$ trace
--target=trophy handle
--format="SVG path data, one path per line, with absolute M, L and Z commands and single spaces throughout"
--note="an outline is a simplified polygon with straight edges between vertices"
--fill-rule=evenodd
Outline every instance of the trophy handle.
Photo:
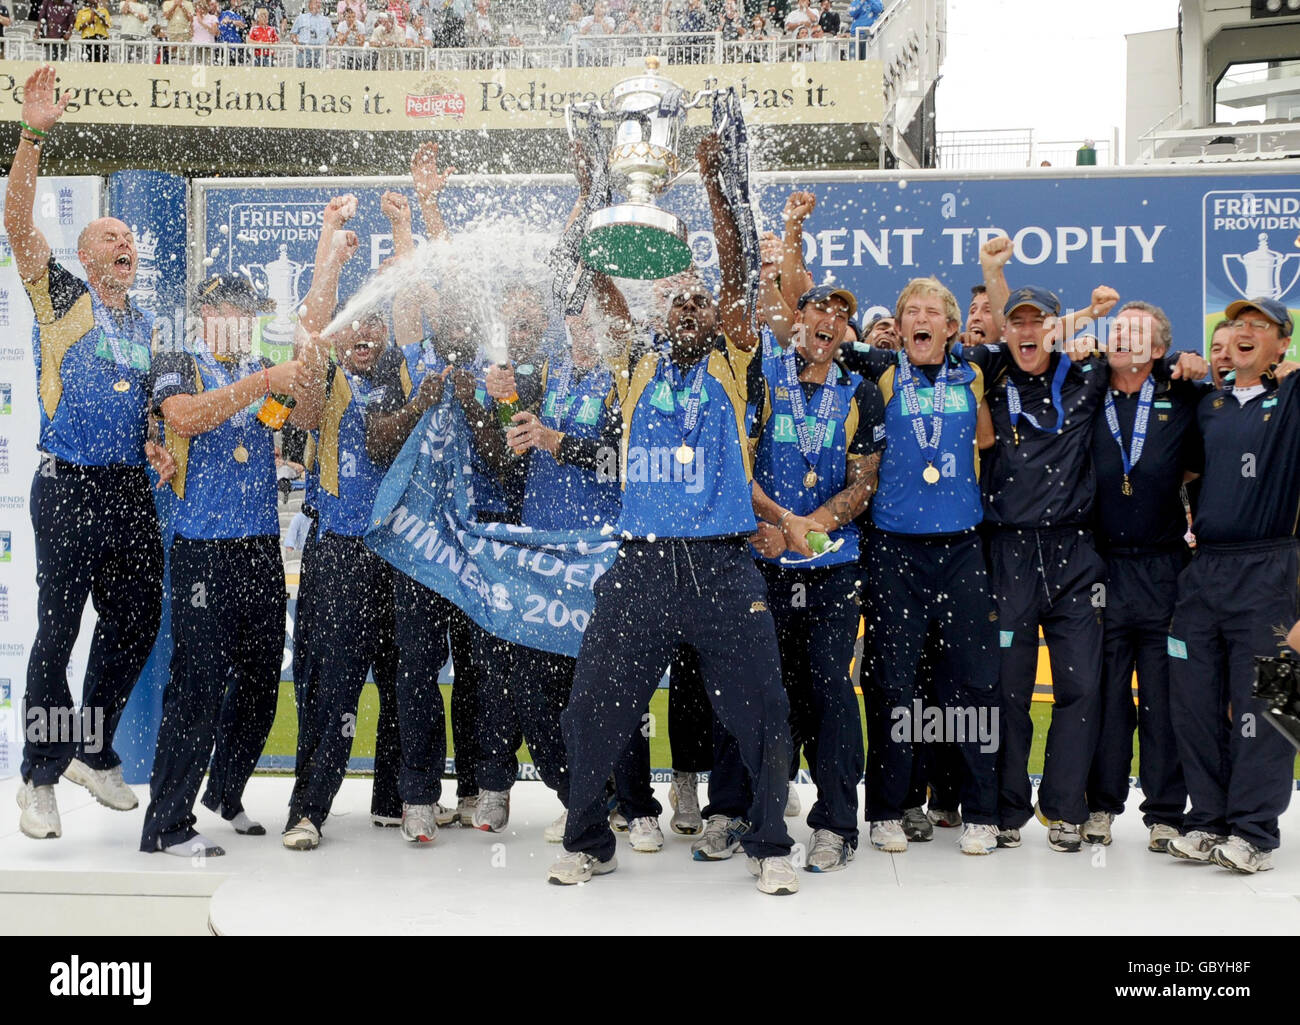
M 1280 284 L 1280 274 L 1286 263 L 1292 260 L 1296 260 L 1296 272 L 1291 279 L 1289 283 L 1279 289 L 1278 297 L 1280 301 L 1294 286 L 1300 278 L 1300 254 L 1288 254 L 1283 260 L 1279 270 L 1279 286 Z
M 1233 287 L 1242 298 L 1249 298 L 1242 287 L 1238 284 L 1234 277 L 1229 264 L 1230 259 L 1234 259 L 1244 263 L 1239 255 L 1233 254 L 1222 254 L 1222 263 L 1225 275 Z

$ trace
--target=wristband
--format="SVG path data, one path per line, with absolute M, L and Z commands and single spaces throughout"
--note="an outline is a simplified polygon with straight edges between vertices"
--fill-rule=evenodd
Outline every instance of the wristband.
M 42 146 L 42 141 L 39 139 L 20 132 L 20 140 L 26 142 L 39 152 Z
M 47 132 L 36 129 L 28 124 L 24 121 L 20 119 L 19 123 L 21 128 L 44 140 L 48 136 Z
M 272 394 L 269 378 L 269 369 L 263 366 L 263 371 L 266 391 L 266 395 L 269 396 Z
M 784 533 L 783 526 L 785 519 L 793 514 L 792 510 L 786 510 L 778 520 L 776 526 L 780 530 Z

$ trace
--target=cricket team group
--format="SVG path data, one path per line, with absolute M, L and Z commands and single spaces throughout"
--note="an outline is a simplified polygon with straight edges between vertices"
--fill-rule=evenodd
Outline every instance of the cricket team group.
M 293 674 L 298 723 L 295 780 L 280 841 L 290 850 L 316 849 L 347 770 L 361 689 L 371 675 L 379 690 L 371 821 L 427 845 L 449 824 L 504 831 L 522 742 L 563 810 L 544 836 L 563 847 L 547 879 L 573 885 L 616 870 L 619 830 L 632 853 L 664 848 L 645 726 L 650 699 L 668 670 L 671 831 L 688 837 L 695 861 L 727 860 L 740 851 L 761 893 L 795 894 L 801 874 L 843 871 L 857 854 L 860 822 L 872 848 L 898 854 L 950 827 L 966 856 L 1016 848 L 1035 817 L 1057 853 L 1105 843 L 1128 800 L 1135 729 L 1149 851 L 1248 874 L 1272 868 L 1296 753 L 1252 694 L 1253 660 L 1299 640 L 1300 413 L 1287 308 L 1267 296 L 1231 303 L 1213 334 L 1209 360 L 1174 347 L 1169 317 L 1155 304 L 1100 286 L 1075 310 L 1039 284 L 1007 284 L 1010 239 L 987 242 L 965 316 L 952 289 L 933 276 L 912 279 L 889 309 L 810 277 L 801 242 L 816 199 L 794 191 L 784 209 L 784 236 L 762 236 L 757 282 L 720 177 L 720 143 L 707 134 L 697 150 L 720 262 L 717 294 L 692 270 L 657 282 L 635 312 L 617 281 L 596 273 L 580 314 L 556 312 L 544 285 L 405 275 L 393 301 L 335 327 L 341 273 L 360 245 L 347 224 L 361 203 L 376 203 L 393 226 L 395 274 L 417 258 L 414 223 L 434 246 L 450 237 L 438 204 L 448 176 L 428 143 L 411 160 L 416 210 L 403 193 L 337 197 L 327 203 L 293 360 L 273 365 L 254 345 L 262 299 L 241 275 L 212 275 L 192 295 L 192 336 L 164 343 L 130 296 L 139 260 L 128 226 L 110 217 L 90 222 L 77 243 L 84 280 L 58 263 L 32 217 L 41 148 L 58 140 L 52 68 L 28 79 L 3 222 L 34 311 L 41 456 L 31 495 L 39 590 L 38 625 L 26 679 L 20 827 L 34 839 L 62 835 L 54 785 L 63 776 L 112 809 L 136 809 L 111 737 L 158 635 L 167 565 L 173 646 L 140 849 L 188 857 L 225 852 L 196 828 L 196 799 L 244 835 L 265 834 L 241 800 L 275 720 L 286 604 L 277 478 L 306 467 Z M 468 439 L 469 462 L 454 476 L 474 519 L 548 531 L 601 531 L 620 540 L 574 658 L 492 635 L 459 603 L 394 568 L 365 543 L 381 481 L 411 435 L 436 422 Z M 87 597 L 98 614 L 81 700 L 103 726 L 93 739 L 31 726 L 69 720 L 67 667 Z M 1036 796 L 1028 774 L 1041 643 L 1051 667 L 1050 723 Z M 456 801 L 441 802 L 448 742 L 439 673 L 450 655 Z M 786 823 L 802 811 L 792 780 L 805 763 L 817 788 L 798 851 Z M 506 328 L 508 353 L 489 352 L 480 294 Z M 575 145 L 579 214 L 589 185 L 587 156 Z

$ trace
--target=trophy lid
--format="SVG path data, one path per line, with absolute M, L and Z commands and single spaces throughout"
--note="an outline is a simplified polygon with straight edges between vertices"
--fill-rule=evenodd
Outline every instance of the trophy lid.
M 641 110 L 658 105 L 660 99 L 678 89 L 677 85 L 660 73 L 661 58 L 655 55 L 650 55 L 645 58 L 645 72 L 618 82 L 611 91 L 611 98 L 616 109 Z

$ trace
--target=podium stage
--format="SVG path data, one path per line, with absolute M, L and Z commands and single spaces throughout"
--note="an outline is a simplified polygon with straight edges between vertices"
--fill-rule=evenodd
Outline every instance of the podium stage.
M 110 812 L 67 781 L 57 787 L 65 834 L 60 840 L 32 841 L 17 831 L 16 779 L 0 780 L 0 931 L 11 934 L 410 934 L 697 934 L 926 934 L 1120 933 L 1125 934 L 1300 934 L 1300 809 L 1294 807 L 1283 817 L 1283 845 L 1274 871 L 1248 877 L 1147 852 L 1137 793 L 1115 825 L 1115 844 L 1067 856 L 1048 850 L 1045 829 L 1033 822 L 1023 832 L 1024 846 L 985 857 L 961 856 L 954 845 L 958 830 L 936 830 L 936 840 L 890 856 L 864 845 L 846 870 L 831 875 L 800 874 L 800 894 L 779 898 L 758 894 L 741 855 L 721 863 L 696 863 L 689 856 L 690 839 L 668 834 L 667 785 L 657 787 L 666 842 L 661 854 L 636 854 L 620 836 L 619 870 L 581 887 L 548 886 L 544 873 L 560 847 L 543 842 L 541 831 L 561 810 L 553 794 L 538 782 L 516 783 L 508 831 L 500 835 L 449 826 L 432 846 L 409 846 L 395 829 L 378 829 L 369 824 L 369 779 L 347 779 L 316 852 L 290 852 L 278 843 L 291 782 L 287 777 L 256 777 L 245 799 L 249 814 L 269 828 L 266 837 L 240 837 L 215 815 L 199 808 L 199 827 L 228 852 L 203 864 L 136 850 L 148 788 L 136 787 L 142 807 L 131 813 Z M 801 820 L 788 819 L 795 841 L 806 844 L 809 831 Z M 814 798 L 813 786 L 799 786 L 805 813 Z

